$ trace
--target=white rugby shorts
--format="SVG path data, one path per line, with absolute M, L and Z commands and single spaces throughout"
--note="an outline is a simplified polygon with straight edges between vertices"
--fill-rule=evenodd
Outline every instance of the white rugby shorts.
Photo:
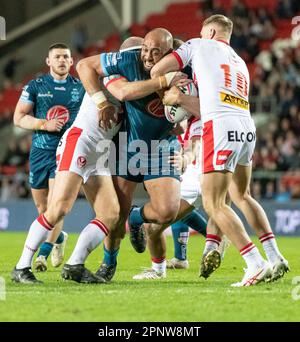
M 200 173 L 199 166 L 196 166 L 190 163 L 187 167 L 186 171 L 182 174 L 181 179 L 181 198 L 188 202 L 191 205 L 195 204 L 196 201 L 201 202 L 200 195 L 201 197 L 200 178 Z M 198 206 L 201 203 L 197 203 Z
M 220 116 L 204 123 L 203 127 L 202 146 L 202 157 L 201 161 L 203 174 L 204 173 L 215 171 L 227 170 L 233 173 L 237 165 L 250 166 L 255 147 L 256 137 L 256 130 L 254 122 L 251 117 L 231 115 L 225 115 L 222 117 Z
M 90 176 L 109 176 L 111 175 L 109 167 L 106 165 L 105 160 L 107 160 L 107 152 L 105 153 L 98 151 L 97 147 L 100 141 L 86 134 L 84 130 L 80 128 L 72 126 L 64 134 L 58 146 L 56 153 L 57 167 L 56 172 L 61 171 L 70 171 L 75 173 L 82 177 L 85 184 Z M 110 143 L 107 139 L 104 143 Z

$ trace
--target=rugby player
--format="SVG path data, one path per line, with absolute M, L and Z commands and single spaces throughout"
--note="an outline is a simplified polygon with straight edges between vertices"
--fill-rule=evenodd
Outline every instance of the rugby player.
M 108 154 L 112 137 L 116 134 L 120 126 L 120 114 L 121 110 L 118 103 L 113 104 L 109 102 L 104 93 L 101 93 L 104 100 L 98 107 L 92 97 L 85 93 L 78 115 L 72 125 L 63 135 L 56 152 L 57 168 L 51 197 L 45 212 L 41 214 L 31 225 L 21 257 L 11 275 L 13 281 L 24 283 L 39 283 L 31 269 L 32 259 L 37 249 L 47 236 L 71 209 L 82 185 L 86 196 L 96 214 L 95 218 L 84 228 L 77 245 L 83 243 L 87 238 L 92 242 L 84 251 L 87 255 L 96 248 L 114 227 L 118 220 L 119 214 L 119 208 L 118 199 L 112 181 L 109 167 L 102 163 L 96 164 L 107 157 L 97 147 L 99 142 L 105 146 Z M 64 267 L 62 277 L 85 283 L 104 283 L 104 279 L 95 276 L 81 264 L 77 263 L 76 256 L 69 261 L 68 267 Z M 113 121 L 102 120 L 99 109 L 106 111 Z M 69 96 L 76 96 L 77 92 L 72 89 Z M 108 207 L 106 198 L 111 199 Z
M 109 102 L 102 91 L 98 91 L 95 97 L 91 97 L 86 93 L 76 119 L 71 127 L 63 136 L 57 150 L 57 157 L 58 163 L 52 199 L 44 215 L 40 215 L 31 225 L 20 260 L 12 272 L 12 280 L 24 283 L 39 283 L 31 270 L 31 264 L 34 253 L 49 231 L 53 229 L 54 224 L 67 214 L 71 209 L 82 184 L 86 196 L 97 215 L 82 231 L 72 254 L 62 271 L 62 278 L 84 283 L 102 283 L 107 281 L 99 275 L 95 275 L 84 267 L 84 261 L 87 257 L 103 240 L 108 233 L 113 234 L 115 226 L 119 218 L 119 204 L 111 178 L 109 165 L 105 163 L 108 157 L 111 140 L 116 133 L 119 125 L 115 127 L 115 123 L 121 121 L 116 116 L 116 106 Z M 150 80 L 156 90 L 159 82 Z M 103 152 L 107 148 L 106 154 L 103 159 Z M 109 206 L 106 204 L 109 197 Z M 102 89 L 99 84 L 97 89 Z M 101 96 L 101 102 L 97 101 Z
M 73 61 L 69 47 L 61 43 L 55 43 L 49 47 L 48 56 L 45 63 L 49 66 L 49 73 L 42 75 L 35 79 L 30 81 L 24 88 L 15 110 L 14 117 L 14 124 L 25 129 L 33 130 L 32 143 L 30 154 L 30 167 L 29 182 L 31 189 L 33 199 L 39 214 L 44 214 L 50 202 L 52 195 L 56 165 L 56 149 L 60 139 L 64 133 L 72 124 L 78 112 L 84 94 L 84 90 L 80 81 L 69 74 Z M 46 242 L 42 245 L 35 263 L 36 270 L 44 272 L 47 268 L 47 258 L 55 246 L 51 256 L 52 266 L 57 267 L 62 263 L 64 249 L 67 238 L 67 233 L 60 231 L 64 221 L 60 220 L 49 235 Z M 19 268 L 24 266 L 21 262 Z
M 89 254 L 85 251 L 89 248 L 90 253 L 92 251 L 91 246 L 92 245 L 94 250 L 97 246 L 87 239 L 87 235 L 84 239 L 82 236 L 87 234 L 83 230 L 78 239 L 78 241 L 74 249 L 70 258 L 64 266 L 62 274 L 65 279 L 66 277 L 66 272 L 70 269 L 70 265 L 84 265 L 84 264 Z M 118 251 L 111 253 L 110 250 L 110 242 L 108 238 L 105 238 L 103 245 L 104 252 L 104 256 L 101 268 L 102 274 L 105 269 L 106 280 L 109 280 L 107 275 L 112 270 L 111 265 L 115 265 L 117 257 Z M 120 47 L 120 51 L 125 51 L 140 50 L 143 39 L 144 38 L 132 36 L 125 40 Z M 104 78 L 104 83 L 107 83 L 111 80 L 108 78 Z M 90 236 L 91 240 L 94 236 Z M 100 272 L 97 273 L 101 276 Z M 117 78 L 121 76 L 115 76 Z M 72 279 L 70 276 L 68 279 Z M 125 110 L 124 105 L 123 108 Z
M 148 210 L 149 221 L 167 224 L 173 222 L 180 212 L 183 217 L 186 213 L 186 207 L 180 207 L 180 189 L 179 174 L 172 165 L 163 162 L 170 154 L 180 149 L 180 145 L 175 137 L 168 134 L 174 126 L 164 117 L 164 109 L 159 97 L 156 92 L 166 89 L 180 81 L 185 76 L 174 73 L 168 74 L 155 79 L 149 79 L 151 69 L 163 56 L 172 51 L 173 43 L 172 35 L 166 30 L 161 28 L 150 31 L 144 38 L 141 51 L 131 51 L 103 54 L 86 58 L 80 61 L 77 67 L 79 75 L 87 92 L 96 99 L 99 90 L 98 77 L 110 76 L 106 86 L 113 96 L 125 103 L 127 112 L 121 130 L 127 133 L 125 142 L 117 144 L 119 147 L 117 165 L 117 175 L 113 178 L 120 205 L 119 235 L 115 234 L 108 236 L 106 245 L 113 261 L 111 265 L 102 264 L 96 274 L 108 280 L 112 278 L 115 272 L 117 264 L 116 260 L 121 240 L 125 234 L 125 223 L 131 207 L 134 192 L 138 183 L 143 181 L 150 197 L 150 201 L 146 206 Z M 134 148 L 135 142 L 141 142 L 146 151 L 139 154 L 138 166 L 134 162 L 138 151 Z M 158 269 L 166 263 L 165 259 L 153 261 Z M 153 149 L 153 140 L 158 143 Z M 164 140 L 167 144 L 158 144 Z M 103 101 L 99 95 L 98 102 Z
M 172 229 L 175 253 L 177 257 L 172 259 L 158 270 L 155 267 L 153 260 L 163 258 L 166 254 L 166 244 L 164 232 L 166 225 L 150 224 L 144 224 L 147 234 L 147 240 L 148 246 L 152 260 L 152 264 L 151 268 L 145 268 L 141 273 L 134 276 L 133 279 L 137 280 L 150 279 L 161 279 L 166 277 L 166 268 L 188 268 L 188 263 L 186 256 L 186 250 L 189 226 L 199 232 L 205 230 L 206 240 L 205 247 L 203 253 L 205 262 L 201 262 L 200 276 L 207 278 L 213 271 L 219 267 L 227 245 L 227 240 L 221 233 L 211 218 L 208 222 L 195 210 L 195 202 L 200 199 L 200 172 L 198 163 L 198 159 L 199 138 L 201 134 L 201 124 L 200 120 L 194 119 L 189 122 L 187 129 L 184 135 L 184 139 L 181 143 L 183 146 L 182 152 L 170 157 L 170 162 L 176 167 L 183 171 L 181 186 L 181 200 L 185 202 L 185 206 L 190 207 L 192 211 L 180 220 L 172 224 Z M 184 108 L 195 114 L 195 116 L 199 116 L 198 97 L 183 94 L 177 87 L 172 87 L 171 90 L 165 92 L 164 100 L 173 105 L 179 104 Z M 174 235 L 173 224 L 177 230 Z M 189 146 L 193 148 L 186 148 Z
M 279 251 L 275 238 L 265 213 L 259 203 L 252 198 L 249 192 L 249 187 L 251 176 L 251 160 L 255 145 L 255 125 L 250 115 L 248 99 L 249 89 L 249 73 L 245 63 L 229 45 L 233 24 L 230 19 L 222 15 L 213 15 L 204 21 L 201 33 L 202 39 L 193 39 L 184 44 L 175 52 L 167 56 L 151 70 L 152 77 L 156 77 L 167 72 L 179 70 L 188 64 L 192 66 L 198 83 L 201 117 L 203 124 L 203 168 L 202 189 L 204 209 L 239 250 L 247 265 L 247 269 L 242 280 L 232 286 L 247 286 L 254 285 L 262 281 L 275 280 L 283 276 L 289 269 L 288 263 Z M 228 191 L 232 200 L 243 213 L 248 222 L 260 239 L 269 262 L 264 260 L 246 232 L 242 222 L 231 208 L 224 202 Z

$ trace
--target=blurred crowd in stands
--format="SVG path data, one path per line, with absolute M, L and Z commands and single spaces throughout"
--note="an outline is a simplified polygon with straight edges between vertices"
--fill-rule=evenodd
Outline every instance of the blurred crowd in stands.
M 256 9 L 250 9 L 245 6 L 250 1 L 232 0 L 229 8 L 221 4 L 229 1 L 213 0 L 207 0 L 201 10 L 205 17 L 215 13 L 222 13 L 232 18 L 235 26 L 231 42 L 232 47 L 248 62 L 251 79 L 250 97 L 258 99 L 252 103 L 252 112 L 262 111 L 270 114 L 270 120 L 257 130 L 257 142 L 256 149 L 253 159 L 253 169 L 255 173 L 251 188 L 253 195 L 257 198 L 273 199 L 281 202 L 288 201 L 293 198 L 300 198 L 300 49 L 288 44 L 279 51 L 273 48 L 272 44 L 278 37 L 278 28 L 276 23 L 286 20 L 288 27 L 283 28 L 292 31 L 291 18 L 300 13 L 300 0 L 278 0 L 277 6 L 273 12 L 262 6 Z M 0 160 L 0 202 L 14 197 L 25 198 L 31 195 L 27 185 L 28 165 L 28 159 L 30 147 L 30 135 L 24 135 L 17 140 L 12 134 L 6 151 Z M 15 71 L 23 62 L 16 54 L 8 61 L 3 70 L 3 74 L 5 78 L 4 87 L 16 87 Z M 87 32 L 86 27 L 77 25 L 71 38 L 74 50 L 84 55 Z M 1 110 L 0 115 L 0 139 L 2 130 L 12 125 L 12 110 Z M 260 57 L 263 53 L 266 63 L 262 63 Z M 261 101 L 263 105 L 257 108 L 257 103 Z M 278 172 L 283 172 L 282 176 L 278 179 Z M 271 98 L 276 107 L 270 105 Z

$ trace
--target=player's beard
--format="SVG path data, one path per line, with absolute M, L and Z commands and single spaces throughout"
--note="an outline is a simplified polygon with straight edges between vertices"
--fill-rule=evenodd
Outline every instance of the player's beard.
M 69 68 L 65 67 L 61 69 L 58 67 L 56 68 L 52 67 L 53 72 L 61 77 L 66 76 L 69 72 Z

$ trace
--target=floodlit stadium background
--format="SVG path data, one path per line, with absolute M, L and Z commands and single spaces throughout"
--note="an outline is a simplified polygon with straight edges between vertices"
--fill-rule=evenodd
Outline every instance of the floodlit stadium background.
M 202 20 L 213 13 L 222 13 L 233 19 L 235 25 L 231 43 L 233 47 L 247 62 L 251 78 L 250 100 L 252 113 L 257 125 L 257 144 L 253 162 L 253 178 L 251 189 L 254 197 L 263 203 L 276 233 L 286 235 L 300 235 L 300 66 L 300 2 L 296 0 L 214 0 L 192 1 L 144 0 L 50 0 L 46 1 L 32 0 L 0 0 L 0 16 L 5 19 L 6 27 L 1 26 L 1 39 L 5 28 L 6 38 L 0 42 L 0 230 L 24 230 L 36 215 L 28 185 L 28 157 L 30 146 L 31 134 L 12 125 L 12 115 L 23 85 L 30 79 L 47 70 L 44 62 L 49 44 L 60 41 L 71 46 L 75 63 L 83 57 L 107 51 L 117 51 L 121 41 L 131 35 L 143 36 L 151 29 L 157 27 L 165 27 L 176 37 L 185 40 L 199 36 Z M 77 227 L 79 217 L 86 223 L 85 215 L 90 215 L 85 204 L 79 201 L 66 224 L 75 229 L 73 223 L 77 216 Z M 145 195 L 141 189 L 136 196 L 141 201 Z M 18 215 L 22 209 L 24 215 Z

